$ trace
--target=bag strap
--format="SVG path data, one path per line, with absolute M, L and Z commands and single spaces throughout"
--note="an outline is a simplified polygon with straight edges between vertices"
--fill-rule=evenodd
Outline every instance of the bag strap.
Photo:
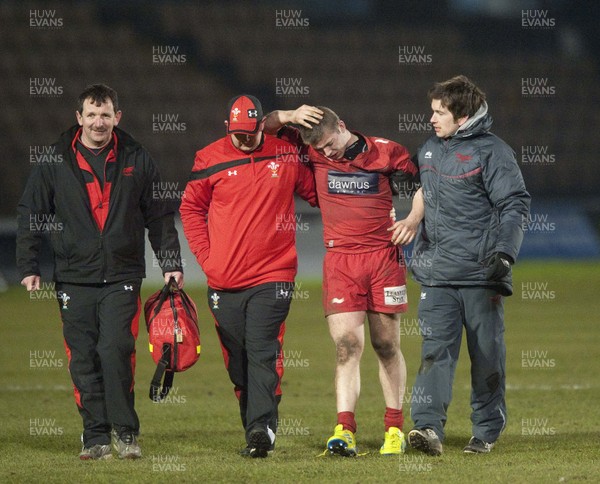
M 150 319 L 147 323 L 148 328 L 151 323 L 161 310 L 162 306 L 171 292 L 171 281 L 175 281 L 174 280 L 173 276 L 168 284 L 165 284 L 161 291 L 156 305 L 154 309 Z
M 188 316 L 190 318 L 195 322 L 195 323 L 197 327 L 197 314 L 188 295 L 182 290 L 180 290 L 181 299 L 182 301 L 182 305 Z
M 172 370 L 176 369 L 178 365 L 178 346 L 181 341 L 177 339 L 180 334 L 181 336 L 181 330 L 179 326 L 178 316 L 177 309 L 175 304 L 175 300 L 174 293 L 170 291 L 170 304 L 173 314 L 174 325 L 173 328 L 173 366 Z
M 151 382 L 149 396 L 152 401 L 159 402 L 167 396 L 172 386 L 174 377 L 174 372 L 168 369 L 170 365 L 171 345 L 165 343 L 163 346 L 162 356 L 158 363 L 153 377 Z
M 175 339 L 172 345 L 165 343 L 163 345 L 162 354 L 151 382 L 149 394 L 150 399 L 155 402 L 159 402 L 167 396 L 172 386 L 174 378 L 174 372 L 171 368 L 171 351 L 174 350 L 174 360 L 176 363 L 177 353 L 177 345 Z M 172 309 L 174 313 L 175 327 L 177 327 L 177 314 L 174 303 L 173 292 L 178 289 L 175 278 L 171 277 L 168 284 L 165 284 L 161 292 L 151 320 L 156 317 L 165 301 L 169 298 Z

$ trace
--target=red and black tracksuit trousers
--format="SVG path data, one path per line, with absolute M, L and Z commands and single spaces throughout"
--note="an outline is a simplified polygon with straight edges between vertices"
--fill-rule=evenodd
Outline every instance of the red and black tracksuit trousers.
M 275 434 L 277 430 L 278 407 L 281 397 L 281 380 L 283 373 L 283 339 L 285 331 L 285 320 L 289 312 L 294 286 L 293 282 L 273 282 L 259 285 L 248 289 L 236 291 L 225 291 L 208 288 L 208 303 L 216 322 L 216 328 L 221 344 L 226 367 L 240 405 L 240 412 L 247 440 L 250 432 L 255 429 L 266 430 L 268 426 Z
M 56 283 L 57 297 L 62 318 L 64 339 L 69 363 L 69 369 L 73 383 L 76 402 L 83 421 L 83 442 L 86 447 L 98 444 L 110 444 L 110 433 L 113 428 L 119 433 L 126 431 L 139 434 L 139 420 L 134 408 L 135 344 L 141 307 L 140 296 L 141 278 L 135 278 L 113 283 L 97 284 L 86 284 Z

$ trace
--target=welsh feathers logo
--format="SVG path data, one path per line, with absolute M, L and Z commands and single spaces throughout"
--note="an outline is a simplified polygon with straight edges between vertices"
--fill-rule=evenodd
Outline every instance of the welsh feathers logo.
M 233 118 L 232 120 L 233 122 L 237 122 L 238 120 L 238 116 L 241 112 L 239 108 L 235 107 L 236 108 L 232 109 Z
M 71 298 L 66 292 L 60 291 L 57 294 L 59 300 L 62 301 L 62 309 L 64 310 L 68 310 L 68 305 L 69 301 Z
M 278 177 L 278 169 L 281 166 L 273 161 L 266 166 L 271 170 L 271 177 Z
M 211 299 L 213 303 L 213 305 L 212 309 L 219 309 L 219 302 L 220 296 L 215 292 L 211 295 Z

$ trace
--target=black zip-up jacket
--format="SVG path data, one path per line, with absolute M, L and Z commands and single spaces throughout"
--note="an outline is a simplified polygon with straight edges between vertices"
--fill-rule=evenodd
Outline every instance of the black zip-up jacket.
M 54 280 L 58 282 L 83 283 L 110 283 L 132 278 L 145 277 L 144 236 L 147 227 L 150 242 L 163 272 L 181 271 L 180 247 L 173 219 L 173 210 L 159 197 L 154 196 L 160 188 L 160 175 L 156 165 L 146 150 L 126 132 L 116 128 L 117 151 L 112 176 L 107 180 L 111 185 L 108 213 L 102 231 L 94 218 L 83 172 L 79 167 L 72 145 L 80 126 L 75 126 L 62 134 L 58 142 L 54 144 L 52 162 L 35 164 L 18 207 L 17 264 L 22 277 L 40 274 L 38 257 L 44 233 L 49 234 L 54 258 Z

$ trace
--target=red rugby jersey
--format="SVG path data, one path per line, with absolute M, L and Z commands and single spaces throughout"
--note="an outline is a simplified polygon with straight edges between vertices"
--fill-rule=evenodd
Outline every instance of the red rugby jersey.
M 332 160 L 303 144 L 298 130 L 285 126 L 278 134 L 281 138 L 291 142 L 308 155 L 315 174 L 317 193 L 322 214 L 325 246 L 328 250 L 348 253 L 367 252 L 391 245 L 391 233 L 386 230 L 392 225 L 389 213 L 392 208 L 392 195 L 388 177 L 394 172 L 400 170 L 415 175 L 418 171 L 405 147 L 390 140 L 378 137 L 369 137 L 354 133 L 365 138 L 368 150 L 360 154 L 353 160 Z

